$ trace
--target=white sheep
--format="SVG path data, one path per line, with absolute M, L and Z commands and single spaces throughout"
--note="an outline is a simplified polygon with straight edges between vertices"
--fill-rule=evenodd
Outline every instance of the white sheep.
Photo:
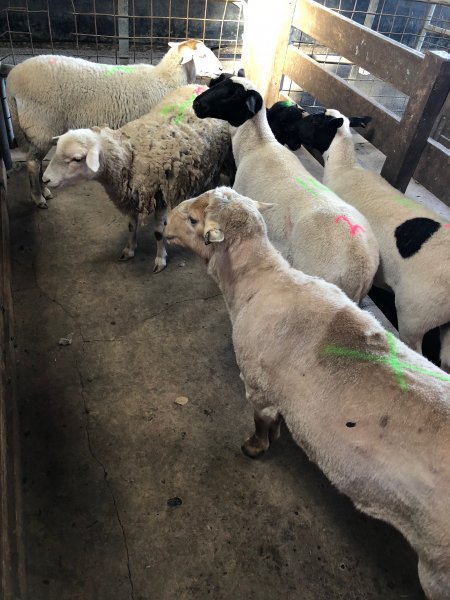
M 380 250 L 380 268 L 375 280 L 378 285 L 387 286 L 395 293 L 400 338 L 417 351 L 421 353 L 423 335 L 431 329 L 440 326 L 441 332 L 441 367 L 450 370 L 450 225 L 439 215 L 407 197 L 392 186 L 377 173 L 361 167 L 357 161 L 348 118 L 335 110 L 327 110 L 326 115 L 331 116 L 343 123 L 339 128 L 333 127 L 336 134 L 324 156 L 325 160 L 324 183 L 363 213 L 369 222 L 377 238 Z
M 40 181 L 42 170 L 42 161 L 52 145 L 52 138 L 65 132 L 71 128 L 82 128 L 106 124 L 112 128 L 117 128 L 145 114 L 172 90 L 195 81 L 196 75 L 207 75 L 221 72 L 222 68 L 217 58 L 201 41 L 191 39 L 180 43 L 169 42 L 170 49 L 157 66 L 138 64 L 130 66 L 98 64 L 78 58 L 54 55 L 44 55 L 33 57 L 14 67 L 7 77 L 7 94 L 16 135 L 20 146 L 28 145 L 27 164 L 30 181 L 31 198 L 39 208 L 47 208 L 46 198 L 51 198 L 51 193 Z
M 238 77 L 231 77 L 217 84 L 199 96 L 194 102 L 194 110 L 199 118 L 212 117 L 226 120 L 231 126 L 232 144 L 237 170 L 233 189 L 258 201 L 275 202 L 277 206 L 265 216 L 271 241 L 290 263 L 308 274 L 320 276 L 344 290 L 350 298 L 358 302 L 364 297 L 370 288 L 379 262 L 378 246 L 367 220 L 357 211 L 316 180 L 303 166 L 294 154 L 278 143 L 269 126 L 262 98 L 249 80 Z
M 162 271 L 166 265 L 166 254 L 163 235 L 168 210 L 181 200 L 204 191 L 218 182 L 222 166 L 231 151 L 230 137 L 226 123 L 213 119 L 199 120 L 192 111 L 192 101 L 198 93 L 204 90 L 205 86 L 188 85 L 175 90 L 146 115 L 114 131 L 108 127 L 72 130 L 59 137 L 55 153 L 43 175 L 43 182 L 52 189 L 83 180 L 95 179 L 101 183 L 117 208 L 129 216 L 129 234 L 127 243 L 120 258 L 126 260 L 133 257 L 136 246 L 136 236 L 139 217 L 155 212 L 154 234 L 157 242 L 157 251 L 154 272 Z
M 254 458 L 264 452 L 279 434 L 279 414 L 283 417 L 295 440 L 341 492 L 349 496 L 360 510 L 399 529 L 418 553 L 421 584 L 430 600 L 448 600 L 450 594 L 450 377 L 383 329 L 376 319 L 360 309 L 336 286 L 291 268 L 268 240 L 264 220 L 257 209 L 266 207 L 227 188 L 218 188 L 181 204 L 170 213 L 166 231 L 167 240 L 193 250 L 208 262 L 208 271 L 220 285 L 231 319 L 234 349 L 247 395 L 255 411 L 255 433 L 242 447 L 246 454 Z

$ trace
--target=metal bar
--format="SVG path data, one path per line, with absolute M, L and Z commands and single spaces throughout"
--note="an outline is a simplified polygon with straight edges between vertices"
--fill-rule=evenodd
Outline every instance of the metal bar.
M 375 18 L 379 2 L 379 0 L 370 0 L 366 15 L 364 22 L 364 26 L 370 29 L 371 29 Z
M 312 37 L 373 74 L 392 84 L 407 95 L 411 95 L 417 87 L 417 80 L 416 75 L 423 59 L 422 54 L 363 26 L 350 20 L 343 16 L 310 0 L 298 0 L 293 25 Z
M 119 55 L 118 54 L 119 64 L 129 64 L 129 21 L 128 17 L 129 9 L 129 5 L 128 0 L 117 0 L 118 20 L 118 33 Z
M 432 19 L 435 11 L 436 5 L 434 3 L 429 5 L 425 18 L 424 24 L 417 40 L 416 45 L 416 49 L 420 51 L 423 45 L 426 35 L 427 29 L 427 25 L 430 25 Z

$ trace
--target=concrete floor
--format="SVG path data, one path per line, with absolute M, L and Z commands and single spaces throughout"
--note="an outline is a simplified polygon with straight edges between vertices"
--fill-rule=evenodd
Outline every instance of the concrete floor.
M 182 250 L 169 249 L 170 266 L 158 276 L 151 273 L 156 248 L 148 229 L 141 230 L 136 258 L 126 264 L 117 261 L 126 236 L 126 219 L 118 213 L 96 182 L 60 191 L 47 212 L 37 209 L 29 202 L 25 171 L 12 173 L 9 188 L 22 445 L 25 527 L 30 600 L 203 600 L 299 599 L 304 600 L 423 600 L 417 575 L 415 555 L 401 535 L 387 525 L 361 515 L 344 496 L 339 494 L 292 440 L 286 430 L 267 456 L 253 462 L 241 453 L 240 444 L 252 430 L 252 412 L 247 405 L 231 345 L 229 321 L 221 295 L 200 261 Z M 174 402 L 179 395 L 189 398 L 184 407 Z M 58 345 L 60 338 L 72 338 L 71 345 Z

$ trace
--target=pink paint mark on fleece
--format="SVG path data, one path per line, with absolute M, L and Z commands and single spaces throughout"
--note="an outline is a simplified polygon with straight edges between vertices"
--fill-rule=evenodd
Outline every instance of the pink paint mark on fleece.
M 450 228 L 450 224 L 445 224 L 443 225 L 444 229 L 449 229 Z
M 194 92 L 197 96 L 198 95 L 202 93 L 206 90 L 209 89 L 207 86 L 199 85 L 195 88 Z
M 345 216 L 341 215 L 336 218 L 336 223 L 337 223 L 342 220 L 346 222 L 349 226 L 351 235 L 353 236 L 356 235 L 356 234 L 358 230 L 365 231 L 365 228 L 357 224 L 352 224 L 350 220 Z
M 57 63 L 57 59 L 55 58 L 50 58 L 49 61 L 49 63 L 53 65 Z

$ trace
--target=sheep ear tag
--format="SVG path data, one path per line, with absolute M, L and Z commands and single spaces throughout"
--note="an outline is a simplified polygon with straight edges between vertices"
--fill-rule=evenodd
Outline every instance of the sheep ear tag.
M 216 228 L 212 228 L 205 233 L 204 236 L 205 245 L 209 245 L 211 243 L 218 243 L 223 241 L 224 239 L 224 234 L 221 230 Z
M 89 169 L 96 173 L 99 169 L 100 164 L 99 161 L 99 153 L 98 149 L 94 148 L 91 148 L 88 152 L 86 156 L 86 163 Z

